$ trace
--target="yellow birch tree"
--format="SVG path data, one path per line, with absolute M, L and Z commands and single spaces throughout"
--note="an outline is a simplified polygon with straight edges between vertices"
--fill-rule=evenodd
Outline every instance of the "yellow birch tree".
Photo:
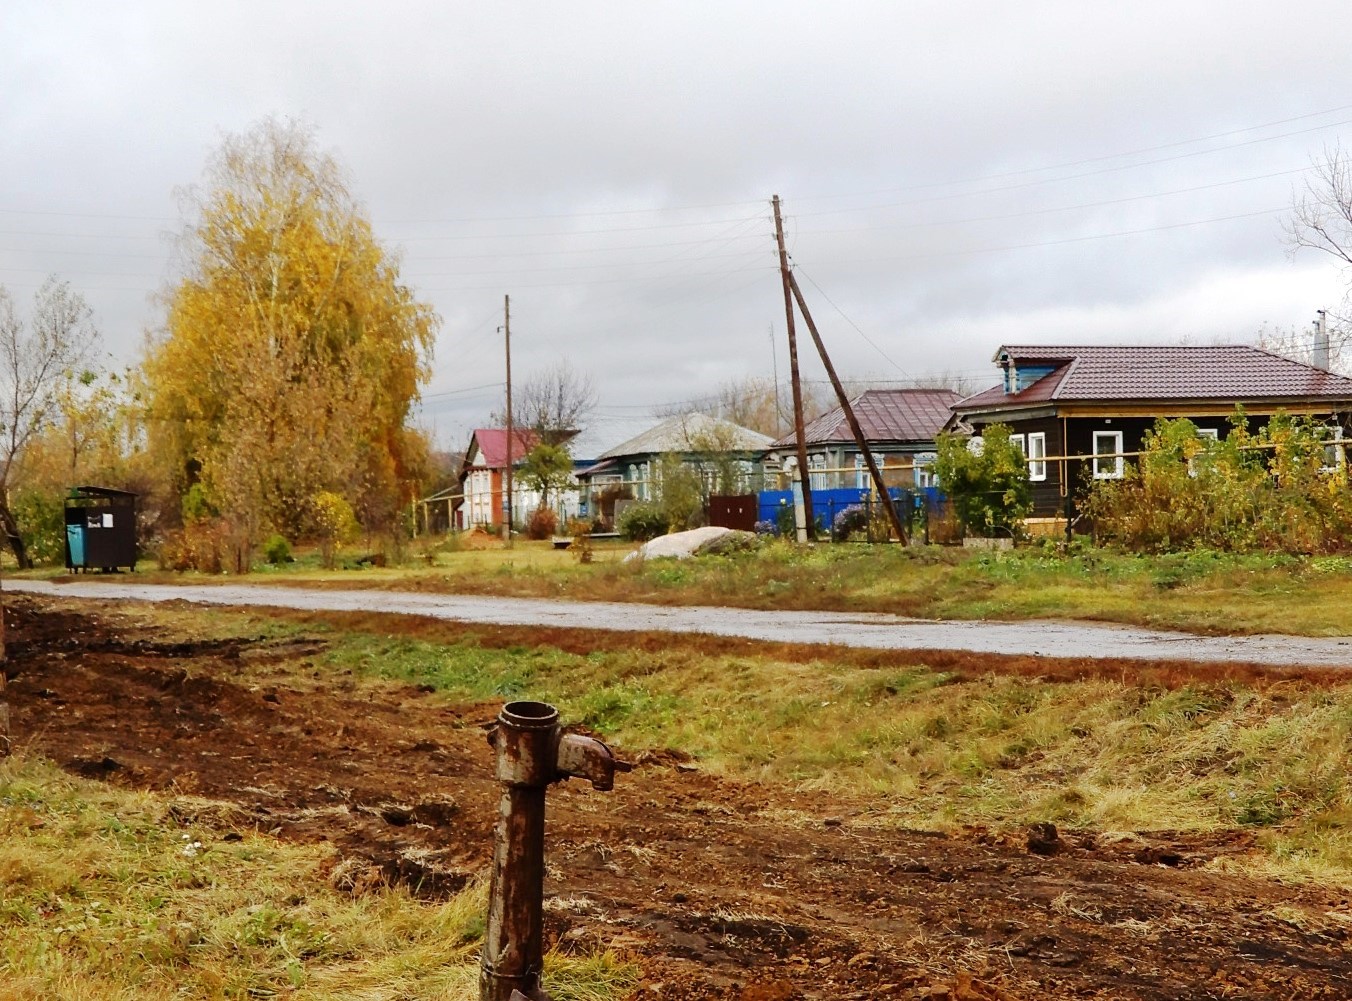
M 414 490 L 413 468 L 423 454 L 418 436 L 405 423 L 425 379 L 440 318 L 401 281 L 398 256 L 379 244 L 336 159 L 318 150 L 309 129 L 268 119 L 246 134 L 228 136 L 208 163 L 203 183 L 183 195 L 188 217 L 181 243 L 181 276 L 166 294 L 166 327 L 150 345 L 145 366 L 152 444 L 181 493 L 197 482 L 248 546 L 269 530 L 295 537 L 318 528 L 311 498 L 326 490 L 338 494 L 363 516 L 367 530 L 382 531 Z

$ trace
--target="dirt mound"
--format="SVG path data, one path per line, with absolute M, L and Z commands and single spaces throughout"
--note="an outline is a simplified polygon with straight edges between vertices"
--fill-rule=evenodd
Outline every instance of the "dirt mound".
M 635 999 L 840 999 L 1293 998 L 1348 998 L 1352 966 L 1341 894 L 1212 873 L 1206 862 L 1251 846 L 1244 833 L 1109 840 L 1071 832 L 970 830 L 951 836 L 873 827 L 860 803 L 717 780 L 672 749 L 633 756 L 641 766 L 607 795 L 567 782 L 550 793 L 548 927 L 551 941 L 566 949 L 606 944 L 638 955 L 646 973 Z M 455 705 L 417 688 L 365 687 L 317 672 L 310 660 L 324 639 L 168 643 L 104 609 L 6 596 L 13 658 L 9 669 L 17 744 L 108 783 L 197 794 L 229 805 L 182 808 L 174 819 L 192 824 L 195 809 L 224 810 L 230 825 L 336 845 L 333 884 L 355 893 L 398 882 L 432 898 L 455 892 L 488 864 L 497 792 L 481 727 L 497 711 L 494 704 Z

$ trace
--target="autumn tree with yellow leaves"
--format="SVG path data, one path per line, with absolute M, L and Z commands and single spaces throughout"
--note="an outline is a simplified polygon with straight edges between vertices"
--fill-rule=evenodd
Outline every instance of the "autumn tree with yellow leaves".
M 150 346 L 145 366 L 151 445 L 180 495 L 197 485 L 246 548 L 271 530 L 296 538 L 319 530 L 317 496 L 334 493 L 349 503 L 368 531 L 387 531 L 414 490 L 426 444 L 406 421 L 425 379 L 440 318 L 401 281 L 398 256 L 378 242 L 336 159 L 318 149 L 311 130 L 269 119 L 245 134 L 228 136 L 208 163 L 202 184 L 184 193 L 187 221 L 181 242 L 181 275 L 166 293 L 166 326 Z

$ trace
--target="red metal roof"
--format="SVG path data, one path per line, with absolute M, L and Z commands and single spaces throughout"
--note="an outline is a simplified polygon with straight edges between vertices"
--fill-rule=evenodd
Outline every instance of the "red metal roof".
M 851 400 L 851 406 L 868 442 L 912 442 L 933 440 L 951 416 L 950 406 L 960 399 L 960 395 L 950 390 L 934 389 L 900 389 L 896 390 L 868 390 Z M 810 444 L 849 443 L 854 439 L 842 407 L 836 407 L 807 424 L 804 429 L 805 441 Z M 781 448 L 796 445 L 796 434 L 791 433 L 775 442 L 772 447 Z
M 995 355 L 998 362 L 1008 357 L 1015 366 L 1056 364 L 1056 369 L 1020 392 L 1010 394 L 999 385 L 956 403 L 953 410 L 963 412 L 1002 406 L 1051 402 L 1216 400 L 1241 402 L 1249 400 L 1319 401 L 1338 402 L 1352 400 L 1352 380 L 1248 345 L 1198 346 L 1046 346 L 1005 346 Z
M 474 456 L 472 446 L 467 461 L 472 455 L 474 467 L 505 468 L 507 456 L 507 433 L 505 429 L 475 429 L 472 436 L 478 445 L 478 455 Z M 513 428 L 513 437 L 512 458 L 514 467 L 539 442 L 536 434 L 531 430 Z

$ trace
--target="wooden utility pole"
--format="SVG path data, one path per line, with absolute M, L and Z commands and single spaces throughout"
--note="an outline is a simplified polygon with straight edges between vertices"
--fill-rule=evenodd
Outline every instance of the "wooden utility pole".
M 793 295 L 803 315 L 820 357 L 829 377 L 845 416 L 867 465 L 875 487 L 881 497 L 890 521 L 900 543 L 907 544 L 907 534 L 888 492 L 879 469 L 841 383 L 836 373 L 795 278 L 789 273 L 787 277 Z
M 796 343 L 796 333 L 791 285 L 792 279 L 785 246 L 779 196 L 775 194 L 772 199 L 776 237 L 785 304 L 794 415 L 794 425 L 807 534 L 809 540 L 815 539 L 815 525 L 805 438 L 802 398 Z
M 509 549 L 513 543 L 511 538 L 513 509 L 512 501 L 513 479 L 513 440 L 514 436 L 511 367 L 510 334 L 510 295 L 504 295 L 504 332 L 506 356 L 506 462 L 504 474 L 505 487 L 503 513 L 504 513 L 503 538 Z

